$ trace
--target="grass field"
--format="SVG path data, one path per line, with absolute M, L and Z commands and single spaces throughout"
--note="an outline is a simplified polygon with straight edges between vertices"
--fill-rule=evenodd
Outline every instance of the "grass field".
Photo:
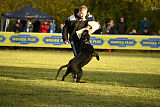
M 65 64 L 73 57 L 73 53 L 70 51 L 43 51 L 17 50 L 0 50 L 0 107 L 40 107 L 53 107 L 111 107 L 160 107 L 160 54 L 138 53 L 110 53 L 100 52 L 100 61 L 97 61 L 94 57 L 91 62 L 83 68 L 84 74 L 81 80 L 88 83 L 76 83 L 72 82 L 72 78 L 70 74 L 64 82 L 60 81 L 66 69 L 62 70 L 57 80 L 54 79 L 57 72 L 57 70 L 60 66 Z

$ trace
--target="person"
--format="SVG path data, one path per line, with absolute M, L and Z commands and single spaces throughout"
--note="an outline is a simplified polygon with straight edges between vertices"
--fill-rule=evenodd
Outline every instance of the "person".
M 83 6 L 82 5 L 78 11 L 76 10 L 78 9 L 76 9 L 74 14 L 69 17 L 65 22 L 65 24 L 63 28 L 62 37 L 63 40 L 65 44 L 69 44 L 67 43 L 70 42 L 74 55 L 74 56 L 78 56 L 77 55 L 79 52 L 79 47 L 81 43 L 76 33 L 76 31 L 77 31 L 83 28 L 87 27 L 88 23 L 88 19 L 87 21 L 88 18 L 86 18 L 88 8 L 84 5 Z M 68 32 L 69 34 L 69 39 L 68 36 Z M 76 13 L 77 12 L 79 13 Z
M 147 30 L 149 29 L 144 29 L 144 31 L 140 34 L 143 35 L 151 35 L 149 31 Z
M 25 32 L 32 32 L 33 28 L 33 26 L 31 20 L 28 20 L 26 25 L 25 28 Z
M 142 19 L 140 26 L 141 24 L 141 34 L 143 34 L 145 29 L 147 29 L 148 33 L 149 31 L 150 25 L 148 19 L 147 21 L 147 17 L 144 17 L 143 21 Z
M 41 25 L 39 32 L 44 33 L 48 33 L 49 30 L 49 26 L 47 21 L 44 21 L 44 24 Z
M 19 18 L 13 26 L 13 32 L 18 33 L 23 31 L 23 25 L 21 24 L 21 20 Z
M 49 31 L 51 33 L 56 33 L 56 24 L 54 23 L 53 25 L 53 22 L 50 22 Z
M 23 29 L 22 29 L 24 33 L 25 31 L 25 27 L 27 23 L 27 21 L 25 20 L 21 20 L 21 25 L 22 23 Z
M 124 21 L 124 18 L 122 17 L 121 16 L 120 21 L 117 25 L 117 33 L 120 34 L 125 34 L 127 29 L 127 25 Z
M 39 22 L 38 20 L 34 22 L 33 25 L 33 32 L 39 32 L 40 26 L 41 25 L 40 20 Z
M 111 20 L 107 18 L 104 25 L 102 27 L 102 34 L 108 34 L 110 29 L 109 23 L 110 21 Z
M 133 35 L 137 35 L 137 31 L 134 29 L 128 34 Z
M 156 35 L 156 36 L 160 36 L 160 29 L 159 29 L 157 34 Z
M 115 25 L 113 20 L 110 20 L 109 25 L 110 27 L 109 34 L 115 34 L 116 33 L 115 30 L 116 30 Z
M 63 31 L 63 26 L 65 25 L 61 24 L 60 25 L 60 29 L 59 27 L 58 33 L 62 33 Z

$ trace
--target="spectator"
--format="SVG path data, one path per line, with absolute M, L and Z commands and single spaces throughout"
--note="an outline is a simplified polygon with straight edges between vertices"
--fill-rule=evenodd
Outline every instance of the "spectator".
M 105 23 L 102 28 L 102 34 L 108 34 L 110 29 L 109 22 L 110 22 L 109 19 L 106 19 Z
M 33 32 L 39 32 L 40 26 L 41 25 L 40 21 L 35 21 L 33 24 Z
M 49 26 L 47 21 L 44 21 L 44 24 L 41 25 L 39 32 L 44 33 L 48 33 L 49 30 Z
M 65 25 L 61 24 L 59 29 L 58 32 L 58 33 L 62 33 L 63 31 L 63 26 Z
M 25 27 L 27 23 L 27 21 L 25 20 L 21 20 L 21 24 L 23 25 L 23 29 L 22 29 L 25 33 Z
M 53 25 L 53 22 L 50 22 L 49 31 L 51 33 L 56 33 L 56 24 L 54 23 Z
M 155 35 L 160 36 L 160 28 L 158 32 L 158 33 Z
M 115 34 L 116 33 L 115 30 L 115 25 L 113 20 L 112 19 L 109 23 L 110 28 L 109 33 L 110 34 Z
M 120 34 L 125 34 L 127 29 L 127 25 L 124 21 L 124 18 L 122 17 L 121 16 L 120 21 L 117 26 L 117 33 Z
M 130 31 L 130 35 L 137 35 L 137 32 L 134 28 L 131 33 Z
M 149 31 L 146 29 L 144 29 L 143 33 L 140 34 L 142 35 L 151 35 Z
M 148 33 L 149 32 L 149 28 L 150 26 L 149 22 L 145 16 L 143 20 L 142 19 L 140 26 L 141 24 L 141 34 L 143 34 L 145 29 L 147 29 Z
M 19 18 L 13 26 L 13 32 L 18 33 L 23 31 L 23 25 L 21 24 L 21 20 Z
M 33 26 L 31 20 L 28 20 L 26 26 L 25 27 L 25 31 L 28 32 L 32 32 L 33 28 Z

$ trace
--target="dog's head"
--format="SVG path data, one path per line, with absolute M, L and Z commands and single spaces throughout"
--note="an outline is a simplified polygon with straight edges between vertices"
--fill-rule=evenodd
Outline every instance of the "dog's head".
M 88 30 L 84 30 L 81 36 L 81 39 L 79 39 L 83 42 L 81 43 L 90 43 L 89 39 L 90 41 L 90 36 Z

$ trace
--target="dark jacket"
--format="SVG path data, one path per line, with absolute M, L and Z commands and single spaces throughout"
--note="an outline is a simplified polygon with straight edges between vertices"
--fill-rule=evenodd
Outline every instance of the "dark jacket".
M 72 40 L 75 41 L 79 41 L 78 37 L 77 36 L 76 31 L 77 31 L 83 28 L 87 27 L 88 23 L 88 20 L 86 19 L 81 19 L 81 18 L 77 16 L 75 18 L 75 15 L 70 16 L 65 22 L 65 26 L 64 24 L 62 35 L 63 41 L 65 41 L 69 39 L 70 41 Z M 68 32 L 69 34 L 69 38 L 68 37 Z
M 109 34 L 115 34 L 116 33 L 116 29 L 114 25 L 113 27 L 111 27 L 110 31 L 109 29 Z
M 14 24 L 13 28 L 13 32 L 14 32 L 18 33 L 23 31 L 23 25 L 21 23 L 17 23 L 15 24 Z
M 117 29 L 117 33 L 120 34 L 125 34 L 125 33 L 127 29 L 127 24 L 124 22 L 120 22 L 119 24 L 118 22 Z

